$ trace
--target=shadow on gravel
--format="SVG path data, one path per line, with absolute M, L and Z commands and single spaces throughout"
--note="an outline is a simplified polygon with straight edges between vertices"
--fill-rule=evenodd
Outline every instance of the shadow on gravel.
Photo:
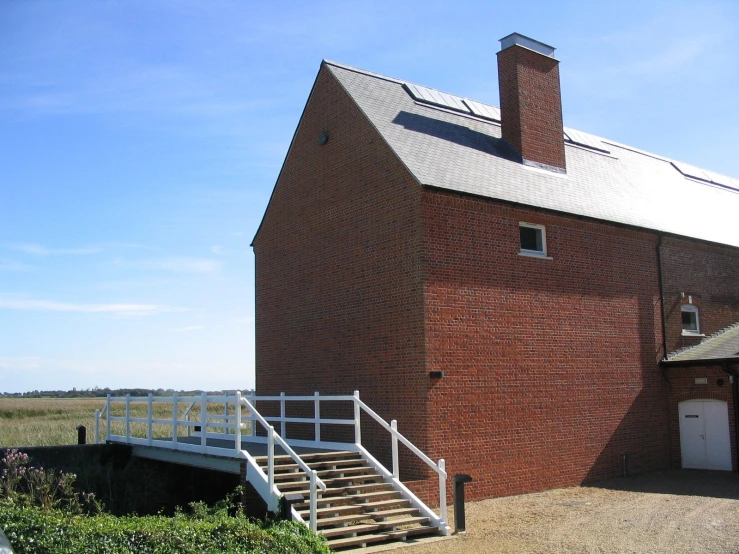
M 583 485 L 587 487 L 636 492 L 695 496 L 734 499 L 739 499 L 739 474 L 735 472 L 702 470 L 676 469 L 671 470 L 588 483 Z

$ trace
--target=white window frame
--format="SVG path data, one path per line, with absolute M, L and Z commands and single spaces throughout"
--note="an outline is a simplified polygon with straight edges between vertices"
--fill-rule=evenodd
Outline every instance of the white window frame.
M 699 310 L 696 305 L 688 304 L 682 304 L 681 307 L 681 319 L 682 335 L 691 336 L 702 336 L 700 330 L 700 325 Z M 695 314 L 696 330 L 689 330 L 682 327 L 682 313 L 687 312 Z
M 547 256 L 546 231 L 545 226 L 521 221 L 519 224 L 519 229 L 522 227 L 539 230 L 541 233 L 542 251 L 525 249 L 521 247 L 518 255 L 549 259 L 552 259 Z M 520 244 L 520 231 L 519 233 L 519 246 Z

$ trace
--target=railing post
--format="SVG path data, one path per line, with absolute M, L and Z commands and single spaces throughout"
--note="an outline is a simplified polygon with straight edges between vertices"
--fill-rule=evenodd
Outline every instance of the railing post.
M 207 393 L 202 391 L 200 404 L 201 404 L 201 445 L 201 450 L 204 454 L 206 452 L 207 442 L 207 435 L 206 431 L 207 423 Z
M 445 460 L 440 458 L 438 465 L 439 469 L 443 470 L 439 474 L 439 478 L 440 496 L 439 501 L 440 517 L 442 521 L 446 524 L 448 521 L 447 509 L 446 496 L 446 483 Z
M 310 527 L 313 532 L 317 532 L 317 470 L 311 470 L 310 475 Z
M 397 434 L 391 432 L 392 442 L 392 453 L 393 475 L 396 479 L 399 479 L 399 468 L 398 447 L 398 443 Z M 390 424 L 392 430 L 397 431 L 397 420 L 392 420 Z
M 178 392 L 174 390 L 173 394 L 172 413 L 172 433 L 173 437 L 172 439 L 174 448 L 177 449 L 178 437 L 179 408 L 178 407 Z
M 320 426 L 320 397 L 319 392 L 314 392 L 314 408 L 315 428 L 315 441 L 319 443 L 321 439 Z
M 235 440 L 235 450 L 237 457 L 241 450 L 241 427 L 242 423 L 241 418 L 241 391 L 236 391 L 235 410 L 235 428 L 234 432 Z
M 130 393 L 127 393 L 125 399 L 125 425 L 126 439 L 126 443 L 130 443 Z
M 147 431 L 148 445 L 151 446 L 153 441 L 153 421 L 152 423 L 153 415 L 153 394 L 150 392 L 148 395 L 148 414 Z
M 224 427 L 220 428 L 222 429 L 223 434 L 229 434 L 229 430 L 228 427 L 225 427 L 228 424 L 229 420 L 229 407 L 228 409 L 229 403 L 227 399 L 224 403 L 224 414 L 223 421 Z
M 95 432 L 94 444 L 99 444 L 99 430 L 100 414 L 100 410 L 96 408 L 95 413 L 95 419 L 94 434 Z
M 284 439 L 287 434 L 285 419 L 285 393 L 281 391 L 280 396 L 280 436 Z
M 273 493 L 274 485 L 274 434 L 275 434 L 273 426 L 269 426 L 268 433 L 268 450 L 267 454 L 268 458 L 268 483 L 270 497 Z
M 106 415 L 106 442 L 110 441 L 111 437 L 111 426 L 110 424 L 111 410 L 110 406 L 111 402 L 111 395 L 107 393 L 106 398 L 106 409 L 105 407 Z
M 361 409 L 358 402 L 359 398 L 359 391 L 355 390 L 353 395 L 355 399 L 354 402 L 354 410 L 355 432 L 355 443 L 360 446 L 361 443 L 361 434 L 360 415 Z

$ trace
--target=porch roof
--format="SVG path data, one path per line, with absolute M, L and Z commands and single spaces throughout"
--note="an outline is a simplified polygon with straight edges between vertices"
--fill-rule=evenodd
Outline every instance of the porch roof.
M 669 365 L 696 365 L 702 363 L 719 363 L 724 362 L 739 363 L 739 322 L 738 322 L 702 340 L 699 344 L 679 350 L 668 355 L 661 363 Z

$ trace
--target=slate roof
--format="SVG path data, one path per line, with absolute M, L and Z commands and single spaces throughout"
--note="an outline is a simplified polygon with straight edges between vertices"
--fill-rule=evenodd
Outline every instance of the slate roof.
M 711 184 L 685 177 L 668 159 L 605 139 L 593 137 L 604 144 L 610 155 L 566 142 L 567 175 L 561 175 L 523 165 L 501 138 L 501 126 L 494 122 L 436 107 L 414 100 L 403 87 L 404 82 L 326 60 L 324 63 L 420 184 L 561 212 L 739 247 L 739 180 L 721 178 L 737 190 Z
M 678 351 L 668 355 L 663 363 L 685 363 L 718 360 L 739 360 L 739 322 L 704 339 L 698 344 Z

